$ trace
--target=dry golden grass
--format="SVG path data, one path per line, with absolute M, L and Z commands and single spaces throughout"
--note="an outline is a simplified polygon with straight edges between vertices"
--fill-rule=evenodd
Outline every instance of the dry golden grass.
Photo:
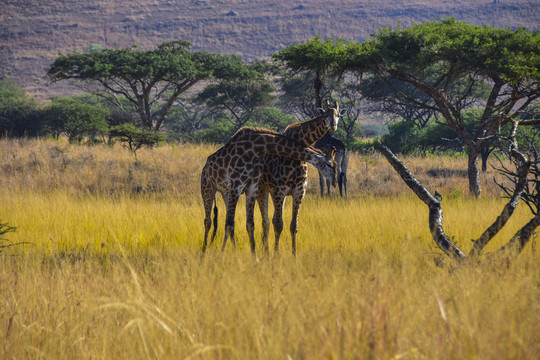
M 140 166 L 135 168 L 133 155 L 119 145 L 113 147 L 99 146 L 72 146 L 64 140 L 57 141 L 37 139 L 39 140 L 0 140 L 0 168 L 2 172 L 0 179 L 0 188 L 16 192 L 26 191 L 43 192 L 61 190 L 69 194 L 118 195 L 135 194 L 188 197 L 199 197 L 200 173 L 207 156 L 217 149 L 217 146 L 183 144 L 140 150 Z M 381 154 L 363 155 L 352 153 L 350 157 L 348 174 L 349 184 L 349 193 L 350 197 L 384 196 L 408 194 L 408 189 Z M 435 157 L 431 158 L 408 158 L 404 160 L 406 164 L 418 179 L 431 191 L 438 190 L 445 195 L 456 197 L 467 194 L 468 185 L 466 175 L 467 159 L 452 157 Z M 485 196 L 500 196 L 499 190 L 492 181 L 495 171 L 491 169 L 480 177 Z M 310 166 L 309 193 L 317 194 L 319 185 L 316 169 Z M 435 176 L 429 174 L 434 171 Z
M 237 207 L 237 251 L 230 247 L 222 254 L 214 244 L 203 259 L 200 255 L 203 211 L 198 188 L 200 171 L 205 159 L 216 147 L 181 145 L 141 150 L 139 167 L 135 169 L 133 156 L 121 148 L 75 146 L 46 140 L 0 140 L 0 219 L 19 228 L 5 237 L 11 241 L 31 243 L 5 249 L 0 256 L 0 358 L 130 359 L 134 358 L 305 359 L 321 358 L 490 359 L 537 359 L 540 355 L 540 268 L 534 242 L 517 259 L 484 259 L 478 263 L 438 268 L 432 259 L 441 255 L 429 237 L 426 207 L 406 188 L 381 157 L 352 156 L 349 169 L 350 199 L 320 198 L 312 167 L 309 192 L 302 206 L 297 260 L 290 255 L 290 238 L 287 224 L 282 236 L 280 257 L 265 258 L 259 248 L 259 262 L 251 256 L 245 231 L 243 202 Z M 404 159 L 430 190 L 440 189 L 444 193 L 445 229 L 466 252 L 474 239 L 494 220 L 504 203 L 493 188 L 484 187 L 489 195 L 477 201 L 465 195 L 466 179 L 458 175 L 444 179 L 428 177 L 427 171 L 433 168 L 463 170 L 465 158 Z M 493 252 L 531 216 L 522 205 L 513 220 L 486 251 Z M 223 235 L 224 208 L 220 202 L 219 246 Z M 285 208 L 285 223 L 290 222 L 290 200 Z M 257 236 L 260 232 L 260 218 L 256 218 Z

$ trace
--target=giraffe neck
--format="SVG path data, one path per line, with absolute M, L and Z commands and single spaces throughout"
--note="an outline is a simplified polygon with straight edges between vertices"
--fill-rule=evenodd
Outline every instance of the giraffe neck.
M 287 127 L 283 134 L 288 137 L 296 139 L 301 142 L 307 146 L 309 146 L 313 144 L 323 136 L 330 128 L 329 122 L 328 122 L 326 114 L 322 114 L 310 120 L 303 122 L 298 123 Z
M 308 162 L 316 166 L 327 162 L 323 154 L 320 150 L 308 147 L 302 143 L 278 133 L 266 129 L 248 128 L 242 128 L 233 136 L 229 142 L 230 146 L 236 147 L 232 151 L 248 156 L 259 157 L 265 155 L 277 155 L 286 158 Z

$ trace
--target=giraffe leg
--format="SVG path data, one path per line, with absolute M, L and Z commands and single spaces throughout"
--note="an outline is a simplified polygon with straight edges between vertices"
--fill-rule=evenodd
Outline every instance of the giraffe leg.
M 210 241 L 210 245 L 214 242 L 217 231 L 218 223 L 218 213 L 217 202 L 218 201 L 214 200 L 214 217 L 213 222 L 214 228 Z M 225 208 L 227 208 L 227 196 L 222 192 L 220 192 L 223 200 L 225 204 Z
M 203 254 L 206 251 L 207 245 L 208 234 L 211 226 L 211 221 L 210 216 L 211 210 L 207 212 L 205 208 L 205 213 L 209 213 L 206 215 L 205 216 L 204 222 L 205 230 L 204 239 L 202 249 Z
M 234 249 L 236 246 L 234 235 L 234 231 L 235 213 L 239 195 L 237 191 L 229 191 L 227 198 L 227 206 L 225 228 L 225 234 L 222 248 L 222 252 L 224 250 L 228 239 L 230 236 Z
M 265 253 L 267 254 L 269 253 L 268 238 L 270 223 L 268 215 L 268 192 L 260 190 L 259 194 L 257 197 L 257 202 L 258 202 L 262 220 L 262 226 L 263 230 L 262 237 L 262 242 Z
M 252 252 L 254 256 L 256 254 L 254 234 L 254 209 L 257 196 L 257 188 L 256 183 L 254 185 L 250 186 L 246 193 L 246 227 L 248 234 L 249 239 Z
M 330 181 L 328 180 L 326 180 L 327 194 L 329 198 L 330 196 Z
M 274 209 L 273 224 L 275 236 L 275 253 L 277 254 L 279 251 L 279 241 L 283 227 L 283 221 L 282 216 L 285 197 L 276 189 L 275 193 L 273 197 Z
M 214 201 L 213 218 L 213 231 L 210 240 L 210 244 L 212 244 L 213 243 L 217 232 L 218 222 L 218 210 L 217 205 Z
M 207 246 L 208 234 L 212 224 L 211 218 L 212 206 L 215 202 L 215 191 L 207 186 L 202 186 L 201 189 L 202 189 L 201 194 L 202 192 L 203 202 L 205 213 L 204 225 L 205 229 L 204 239 L 202 249 L 203 254 L 206 250 Z
M 298 219 L 299 211 L 301 204 L 303 198 L 305 194 L 305 189 L 303 188 L 295 192 L 293 196 L 292 217 L 290 226 L 290 230 L 292 242 L 292 253 L 295 258 L 296 256 L 296 237 L 298 230 Z
M 324 177 L 320 171 L 319 172 L 319 179 L 320 189 L 321 197 L 325 196 L 324 195 L 325 185 L 325 181 Z

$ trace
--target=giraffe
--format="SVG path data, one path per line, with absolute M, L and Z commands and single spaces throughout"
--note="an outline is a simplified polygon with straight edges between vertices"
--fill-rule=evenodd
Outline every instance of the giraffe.
M 347 197 L 347 176 L 346 176 L 348 167 L 349 151 L 345 146 L 343 142 L 333 137 L 330 131 L 315 143 L 314 147 L 319 149 L 325 153 L 329 153 L 331 149 L 335 149 L 335 160 L 337 165 L 338 179 L 338 185 L 341 198 L 342 196 Z M 324 196 L 325 184 L 326 182 L 327 194 L 330 195 L 330 182 L 327 181 L 321 173 L 319 173 L 319 179 L 321 196 Z
M 234 221 L 237 202 L 242 193 L 246 192 L 246 199 L 253 199 L 252 203 L 246 201 L 246 209 L 248 213 L 254 206 L 259 181 L 262 171 L 262 164 L 259 158 L 266 154 L 277 155 L 296 160 L 309 162 L 321 170 L 326 177 L 335 179 L 336 175 L 335 164 L 327 159 L 321 151 L 312 148 L 276 132 L 260 128 L 244 127 L 237 131 L 227 143 L 213 154 L 209 156 L 201 174 L 201 192 L 205 213 L 205 232 L 202 250 L 204 254 L 207 247 L 208 234 L 212 224 L 211 215 L 213 204 L 214 206 L 214 230 L 211 237 L 210 244 L 214 241 L 217 229 L 217 209 L 215 196 L 216 192 L 220 192 L 226 205 L 226 213 L 225 234 L 222 249 L 224 249 L 229 237 L 235 247 L 234 230 Z M 255 254 L 255 244 L 253 234 L 253 219 L 246 224 L 250 238 L 251 251 Z
M 264 166 L 260 182 L 257 198 L 262 217 L 263 236 L 262 241 L 266 252 L 268 252 L 268 234 L 269 230 L 268 207 L 268 195 L 271 194 L 275 209 L 273 219 L 275 238 L 275 252 L 279 252 L 279 241 L 283 227 L 282 213 L 285 197 L 289 195 L 293 197 L 292 217 L 290 228 L 292 243 L 292 254 L 296 255 L 296 236 L 298 229 L 298 215 L 301 203 L 305 194 L 307 185 L 307 164 L 301 161 L 270 155 L 265 155 L 262 160 Z M 332 108 L 327 100 L 325 110 L 319 109 L 320 115 L 310 120 L 292 125 L 286 128 L 283 134 L 288 137 L 298 139 L 308 146 L 320 139 L 329 130 L 335 131 L 341 114 L 337 101 Z M 334 161 L 335 149 L 327 152 L 328 161 Z M 331 184 L 336 185 L 336 173 Z

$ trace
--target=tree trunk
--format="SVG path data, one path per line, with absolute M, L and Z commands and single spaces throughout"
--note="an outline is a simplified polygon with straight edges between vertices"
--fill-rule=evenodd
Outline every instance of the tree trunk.
M 314 86 L 315 99 L 317 108 L 323 108 L 322 96 L 321 95 L 323 83 L 321 79 L 321 75 L 319 71 L 317 71 L 313 86 Z
M 481 170 L 484 174 L 487 170 L 487 161 L 491 152 L 488 146 L 483 146 L 480 152 L 481 158 Z
M 490 155 L 483 152 L 481 154 L 481 169 L 482 173 L 485 173 L 487 170 L 487 160 L 489 156 Z
M 481 195 L 480 178 L 479 173 L 478 162 L 478 158 L 479 152 L 477 147 L 473 145 L 467 145 L 468 159 L 468 171 L 469 189 L 470 193 L 474 195 L 478 199 Z

